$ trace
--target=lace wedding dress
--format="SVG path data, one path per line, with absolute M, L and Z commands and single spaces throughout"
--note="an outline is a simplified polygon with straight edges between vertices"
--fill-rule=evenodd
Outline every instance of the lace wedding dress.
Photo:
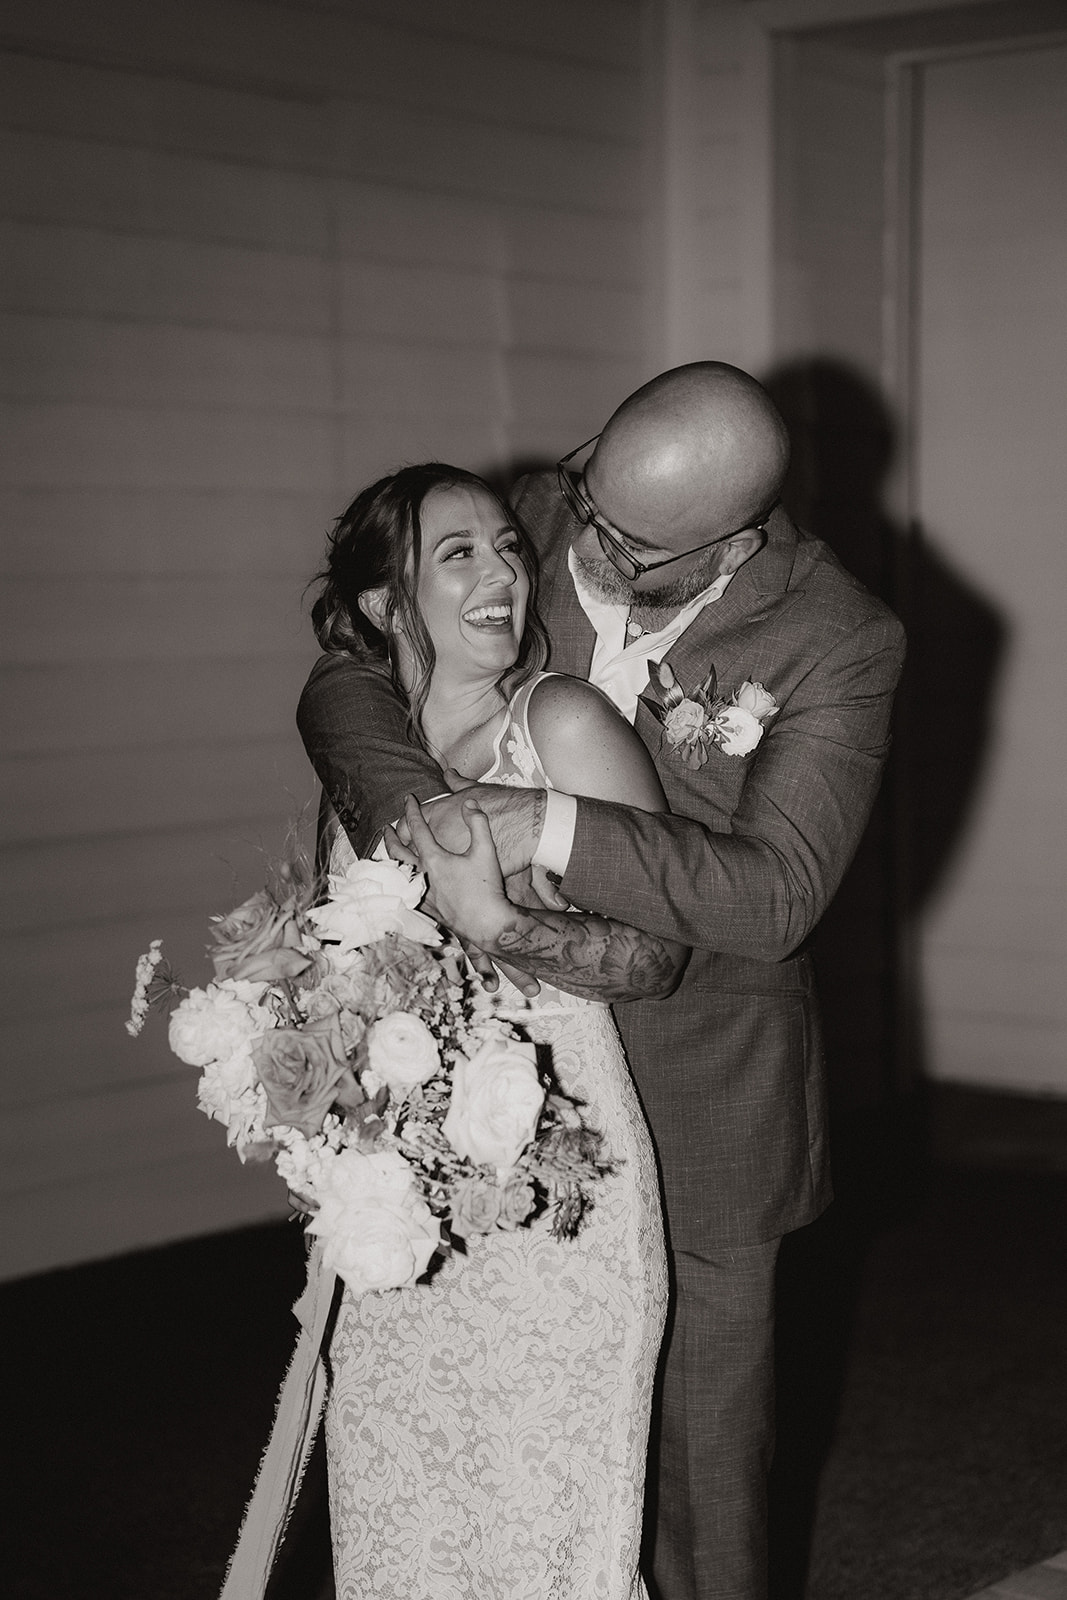
M 637 1572 L 650 1398 L 666 1303 L 666 1271 L 655 1162 L 649 1137 L 609 1009 L 548 987 L 530 1003 L 508 984 L 508 1013 L 533 1041 L 551 1046 L 554 1069 L 565 1091 L 585 1103 L 587 1119 L 602 1130 L 617 1170 L 596 1186 L 595 1203 L 574 1240 L 558 1243 L 545 1225 L 475 1237 L 426 1283 L 356 1298 L 345 1291 L 330 1348 L 326 1432 L 337 1600 L 639 1600 L 646 1592 Z M 521 786 L 550 786 L 537 760 L 525 718 L 532 683 L 514 696 L 486 781 Z

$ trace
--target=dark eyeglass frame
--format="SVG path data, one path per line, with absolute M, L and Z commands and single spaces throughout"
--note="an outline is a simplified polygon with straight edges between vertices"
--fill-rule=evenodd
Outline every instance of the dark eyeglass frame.
M 560 492 L 573 516 L 581 525 L 592 527 L 604 554 L 628 582 L 634 582 L 644 575 L 729 540 L 746 531 L 763 532 L 777 502 L 758 520 L 746 523 L 737 529 L 677 555 L 649 563 L 643 563 L 630 554 L 601 518 L 594 505 L 585 498 L 570 475 L 568 464 L 599 439 L 599 433 L 558 460 L 556 468 Z

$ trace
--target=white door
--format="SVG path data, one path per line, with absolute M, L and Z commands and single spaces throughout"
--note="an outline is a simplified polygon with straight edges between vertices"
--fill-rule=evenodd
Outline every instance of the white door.
M 932 549 L 998 611 L 1005 631 L 991 698 L 987 740 L 966 822 L 926 909 L 921 939 L 927 1066 L 936 1078 L 1025 1092 L 1067 1091 L 1067 327 L 1067 46 L 1054 44 L 928 63 L 922 68 L 918 339 L 918 517 Z M 916 708 L 929 741 L 939 729 L 972 724 L 965 686 L 949 671 L 955 704 L 934 693 Z M 936 613 L 926 617 L 932 653 L 951 663 L 957 642 Z

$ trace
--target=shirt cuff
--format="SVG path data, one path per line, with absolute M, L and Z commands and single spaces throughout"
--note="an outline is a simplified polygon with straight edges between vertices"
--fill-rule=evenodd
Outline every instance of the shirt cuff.
M 577 805 L 575 796 L 556 790 L 546 790 L 546 805 L 542 830 L 532 858 L 532 863 L 561 878 L 567 870 L 572 849 L 576 823 Z

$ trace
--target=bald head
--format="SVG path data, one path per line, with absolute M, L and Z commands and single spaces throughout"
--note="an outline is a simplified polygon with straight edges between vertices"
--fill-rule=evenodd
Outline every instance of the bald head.
M 616 528 L 666 549 L 682 549 L 733 531 L 764 516 L 777 499 L 788 462 L 788 438 L 783 421 L 763 387 L 742 370 L 720 362 L 698 362 L 662 373 L 624 401 L 605 426 L 585 472 L 587 487 L 599 510 Z

